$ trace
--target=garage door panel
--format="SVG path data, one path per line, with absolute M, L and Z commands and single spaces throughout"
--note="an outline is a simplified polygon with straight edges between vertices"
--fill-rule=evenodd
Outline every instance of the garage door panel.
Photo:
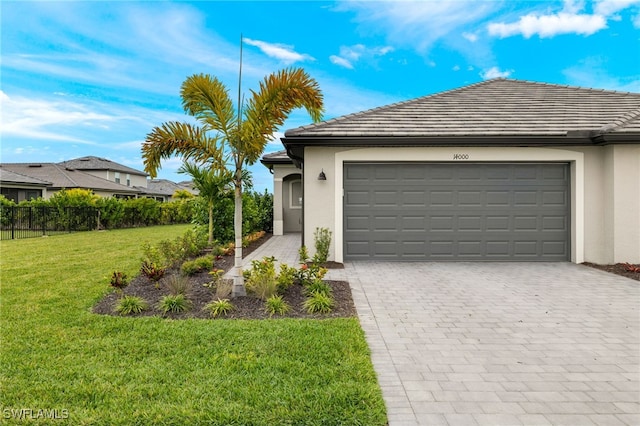
M 425 260 L 567 260 L 569 256 L 569 167 L 565 164 L 443 164 L 423 163 L 397 164 L 368 164 L 346 163 L 344 175 L 344 251 L 346 259 Z

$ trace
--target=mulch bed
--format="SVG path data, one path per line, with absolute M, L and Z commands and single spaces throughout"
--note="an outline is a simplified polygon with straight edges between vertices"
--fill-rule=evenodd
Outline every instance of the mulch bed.
M 157 285 L 141 274 L 134 278 L 121 294 L 114 292 L 108 294 L 94 306 L 93 313 L 118 316 L 114 309 L 122 294 L 141 297 L 149 304 L 149 309 L 142 313 L 128 316 L 156 316 L 174 319 L 185 319 L 194 318 L 211 319 L 209 312 L 203 308 L 215 299 L 215 290 L 202 285 L 211 282 L 211 276 L 206 272 L 196 274 L 190 278 L 191 288 L 187 296 L 192 303 L 191 309 L 185 312 L 177 314 L 165 314 L 156 307 L 161 298 L 169 293 L 166 288 L 166 282 L 172 275 L 179 274 L 179 270 L 169 270 Z M 291 308 L 290 312 L 283 316 L 275 316 L 271 318 L 323 318 L 352 317 L 357 315 L 348 283 L 343 281 L 324 281 L 332 288 L 335 305 L 334 309 L 329 314 L 309 314 L 301 307 L 306 299 L 299 284 L 294 284 L 283 294 L 283 298 Z M 264 302 L 252 296 L 234 298 L 231 301 L 234 306 L 233 311 L 222 319 L 266 319 L 271 317 L 265 311 Z M 215 262 L 214 268 L 229 271 L 233 266 L 235 257 L 232 255 L 219 257 Z M 269 239 L 272 235 L 267 235 L 243 249 L 243 258 Z M 342 263 L 328 262 L 322 266 L 329 268 L 343 268 Z
M 583 265 L 603 271 L 619 275 L 635 280 L 640 281 L 640 273 L 627 271 L 625 265 L 620 263 L 611 265 L 604 265 L 596 264 L 588 262 L 584 262 Z

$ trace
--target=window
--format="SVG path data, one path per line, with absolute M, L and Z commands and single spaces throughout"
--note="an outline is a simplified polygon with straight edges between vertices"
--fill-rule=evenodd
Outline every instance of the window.
M 299 180 L 294 180 L 290 181 L 289 186 L 289 207 L 292 209 L 302 209 L 302 187 L 301 180 L 297 179 Z
M 41 198 L 41 191 L 37 190 L 29 190 L 27 191 L 26 192 L 26 200 L 31 200 L 38 199 L 40 196 Z
M 115 177 L 115 181 L 116 183 L 120 183 L 120 172 L 116 172 L 114 173 Z
M 126 184 L 127 186 L 131 186 L 131 183 L 130 174 L 127 174 L 126 177 Z

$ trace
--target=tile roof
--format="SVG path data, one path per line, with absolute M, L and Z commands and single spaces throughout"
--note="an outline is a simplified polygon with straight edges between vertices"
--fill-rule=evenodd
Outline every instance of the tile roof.
M 93 156 L 87 156 L 65 161 L 58 164 L 66 168 L 80 170 L 109 170 L 143 176 L 148 176 L 148 173 L 143 172 L 107 159 Z
M 82 188 L 98 190 L 109 191 L 116 193 L 137 193 L 140 191 L 92 175 L 79 170 L 66 168 L 60 163 L 2 163 L 1 168 L 9 171 L 45 181 L 50 182 L 53 189 L 58 188 Z
M 489 137 L 509 136 L 522 137 L 565 137 L 575 131 L 591 135 L 604 134 L 635 134 L 637 139 L 640 129 L 640 93 L 628 93 L 540 83 L 508 79 L 494 79 L 464 87 L 344 116 L 322 122 L 287 130 L 283 142 L 293 142 L 302 138 L 312 139 L 398 137 L 430 138 Z
M 276 152 L 265 154 L 262 157 L 261 162 L 266 165 L 271 164 L 292 164 L 292 159 L 287 155 L 286 150 L 282 150 Z
M 148 181 L 147 185 L 146 192 L 152 194 L 165 195 L 170 197 L 178 190 L 186 190 L 196 195 L 198 194 L 198 191 L 186 185 L 187 181 L 185 184 L 180 184 L 164 179 L 153 179 Z
M 15 184 L 23 184 L 35 186 L 50 186 L 53 184 L 45 180 L 40 179 L 29 176 L 9 170 L 3 168 L 0 164 L 0 182 L 10 183 Z

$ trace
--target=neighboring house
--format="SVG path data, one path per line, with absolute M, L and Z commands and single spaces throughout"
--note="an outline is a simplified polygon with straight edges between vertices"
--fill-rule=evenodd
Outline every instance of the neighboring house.
M 40 198 L 47 198 L 47 189 L 53 185 L 50 182 L 15 172 L 0 167 L 0 194 L 6 198 L 17 203 L 22 201 Z
M 43 198 L 48 199 L 56 192 L 65 189 L 79 188 L 92 190 L 96 194 L 103 197 L 109 197 L 134 198 L 142 194 L 141 190 L 113 182 L 83 171 L 64 166 L 63 163 L 1 163 L 0 169 L 16 174 L 30 177 L 30 178 L 49 183 L 42 195 Z M 4 195 L 5 182 L 3 176 L 2 189 Z
M 186 190 L 194 195 L 198 195 L 198 191 L 190 187 L 187 182 L 177 183 L 164 179 L 153 179 L 148 181 L 146 192 L 147 196 L 154 198 L 159 201 L 167 202 L 168 201 L 174 201 L 173 194 L 179 190 Z
M 640 262 L 640 94 L 590 89 L 505 79 L 495 79 L 286 131 L 283 141 L 289 160 L 282 153 L 264 156 L 262 160 L 274 173 L 274 234 L 295 228 L 295 222 L 302 222 L 303 243 L 312 249 L 314 228 L 323 227 L 333 232 L 330 260 L 360 260 L 568 261 L 601 263 Z M 287 209 L 295 208 L 298 192 L 303 192 L 302 217 L 287 225 Z M 290 183 L 302 174 L 301 190 Z
M 148 174 L 124 165 L 114 162 L 110 160 L 93 156 L 87 156 L 58 163 L 61 167 L 82 171 L 103 179 L 111 181 L 128 187 L 132 187 L 136 186 L 146 188 Z

